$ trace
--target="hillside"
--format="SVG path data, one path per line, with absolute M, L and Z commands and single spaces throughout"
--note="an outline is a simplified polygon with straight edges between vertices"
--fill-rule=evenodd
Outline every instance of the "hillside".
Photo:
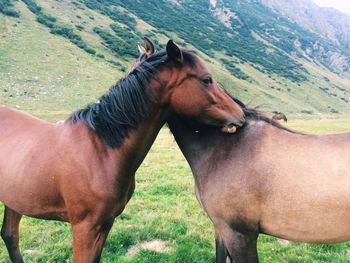
M 331 42 L 336 48 L 332 50 L 327 49 L 323 47 L 323 50 L 317 49 L 318 54 L 326 58 L 331 69 L 348 74 L 350 73 L 349 61 L 350 49 L 350 16 L 331 8 L 319 7 L 311 1 L 295 0 L 262 0 L 263 3 L 290 20 L 325 38 L 327 42 Z
M 335 24 L 326 36 L 321 29 L 313 28 L 313 20 L 307 16 L 298 21 L 293 14 L 294 9 L 283 9 L 273 0 L 220 0 L 151 0 L 147 1 L 135 0 L 111 0 L 107 1 L 87 0 L 3 0 L 0 5 L 0 103 L 30 111 L 36 115 L 56 120 L 64 117 L 72 111 L 94 100 L 123 75 L 129 64 L 137 55 L 136 44 L 142 41 L 142 36 L 149 36 L 160 50 L 170 37 L 184 47 L 195 49 L 210 67 L 219 81 L 236 96 L 253 106 L 258 106 L 269 114 L 275 111 L 281 111 L 293 116 L 300 117 L 331 116 L 336 117 L 350 112 L 349 49 L 346 30 L 341 34 L 335 29 L 340 27 Z M 326 21 L 330 20 L 321 11 L 319 15 Z M 292 0 L 295 5 L 300 1 Z M 344 21 L 349 18 L 344 15 Z

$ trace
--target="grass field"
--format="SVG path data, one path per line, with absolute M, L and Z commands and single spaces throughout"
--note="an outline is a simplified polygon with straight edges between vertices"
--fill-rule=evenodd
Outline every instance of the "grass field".
M 193 179 L 189 168 L 167 128 L 163 128 L 146 159 L 137 173 L 137 182 L 135 194 L 122 215 L 115 222 L 104 249 L 102 262 L 214 262 L 214 248 L 213 229 L 211 223 L 197 202 L 194 193 Z M 26 262 L 71 262 L 72 258 L 70 229 L 68 224 L 58 222 L 33 219 L 24 217 L 21 223 L 21 248 Z M 315 245 L 296 243 L 292 242 L 287 245 L 280 244 L 275 238 L 262 235 L 259 239 L 259 250 L 261 262 L 349 262 L 350 256 L 350 243 L 331 245 Z M 290 127 L 317 133 L 350 130 L 350 122 L 348 118 L 339 120 L 304 121 L 291 121 Z M 158 241 L 158 252 L 142 249 L 136 246 L 132 255 L 127 254 L 129 249 L 145 241 Z M 0 262 L 10 262 L 4 245 L 0 244 Z

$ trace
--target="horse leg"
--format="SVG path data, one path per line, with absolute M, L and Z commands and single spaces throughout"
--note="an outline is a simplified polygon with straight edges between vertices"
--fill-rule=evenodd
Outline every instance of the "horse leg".
M 216 250 L 216 263 L 226 263 L 227 260 L 229 256 L 228 252 L 223 241 L 219 235 L 217 233 L 216 236 L 215 240 Z
M 110 222 L 108 222 L 101 225 L 95 225 L 90 223 L 82 222 L 72 225 L 73 239 L 73 258 L 75 263 L 99 263 L 104 243 L 112 226 L 114 221 L 113 220 Z
M 217 263 L 235 262 L 236 263 L 257 263 L 259 262 L 257 250 L 257 240 L 258 234 L 254 232 L 246 231 L 240 231 L 234 230 L 228 227 L 223 228 L 219 232 L 217 240 L 222 240 L 222 244 L 216 254 L 217 259 Z
M 19 245 L 19 224 L 22 216 L 11 209 L 5 206 L 3 223 L 1 231 L 1 236 L 7 248 L 10 258 L 13 263 L 22 263 L 24 262 L 20 252 Z

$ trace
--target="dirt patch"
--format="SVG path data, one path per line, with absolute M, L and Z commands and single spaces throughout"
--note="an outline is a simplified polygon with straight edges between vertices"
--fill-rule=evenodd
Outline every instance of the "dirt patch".
M 283 239 L 277 239 L 277 241 L 280 245 L 284 246 L 288 246 L 290 243 L 290 241 Z
M 166 246 L 164 241 L 159 239 L 153 239 L 155 240 L 145 241 L 140 243 L 133 246 L 129 248 L 126 255 L 127 257 L 131 257 L 133 256 L 142 249 L 142 250 L 146 250 L 153 251 L 159 253 L 169 252 L 170 250 L 170 248 Z

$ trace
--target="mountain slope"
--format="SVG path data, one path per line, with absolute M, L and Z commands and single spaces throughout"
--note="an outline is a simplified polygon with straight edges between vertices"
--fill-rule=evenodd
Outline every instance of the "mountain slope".
M 273 9 L 290 20 L 293 21 L 309 30 L 318 34 L 334 44 L 338 48 L 338 52 L 323 52 L 321 56 L 328 56 L 330 61 L 329 62 L 331 67 L 341 72 L 350 73 L 350 69 L 349 65 L 350 61 L 349 57 L 350 55 L 350 16 L 342 13 L 341 12 L 331 8 L 319 7 L 311 1 L 295 0 L 262 0 L 263 4 Z
M 260 106 L 262 110 L 269 112 L 280 111 L 296 115 L 334 115 L 349 112 L 350 88 L 347 65 L 347 49 L 309 27 L 301 25 L 271 4 L 272 0 L 257 1 L 253 0 L 226 0 L 222 1 L 192 0 L 151 0 L 147 1 L 133 0 L 111 0 L 107 1 L 85 0 L 23 0 L 21 1 L 4 1 L 0 7 L 0 99 L 2 104 L 21 107 L 35 113 L 34 108 L 61 112 L 60 117 L 96 98 L 124 73 L 130 63 L 137 54 L 136 44 L 142 41 L 142 36 L 147 34 L 156 44 L 157 49 L 161 49 L 169 38 L 173 38 L 182 46 L 197 50 L 212 70 L 217 78 L 236 96 L 253 106 Z

